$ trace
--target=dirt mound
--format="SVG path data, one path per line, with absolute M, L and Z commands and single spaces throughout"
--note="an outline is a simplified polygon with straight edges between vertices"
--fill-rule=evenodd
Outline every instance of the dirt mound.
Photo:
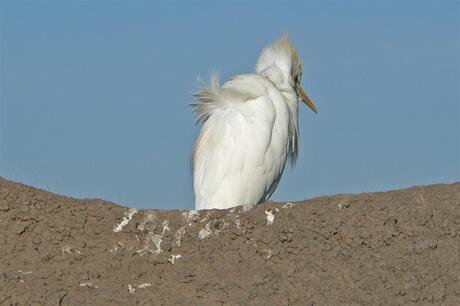
M 434 185 L 381 193 L 324 197 L 296 203 L 270 203 L 254 207 L 246 206 L 220 211 L 169 211 L 129 209 L 100 200 L 79 200 L 56 195 L 19 184 L 0 179 L 0 305 L 138 305 L 232 305 L 383 304 L 435 304 L 458 305 L 460 301 L 460 184 Z

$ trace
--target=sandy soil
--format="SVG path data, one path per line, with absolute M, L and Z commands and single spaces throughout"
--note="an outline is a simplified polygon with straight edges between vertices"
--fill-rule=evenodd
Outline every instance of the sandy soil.
M 19 184 L 0 179 L 0 305 L 310 305 L 319 304 L 414 305 L 427 304 L 460 305 L 460 184 L 434 185 L 381 193 L 330 196 L 294 203 L 270 203 L 254 207 L 242 207 L 220 211 L 184 211 L 132 210 L 100 200 L 79 200 L 56 195 Z

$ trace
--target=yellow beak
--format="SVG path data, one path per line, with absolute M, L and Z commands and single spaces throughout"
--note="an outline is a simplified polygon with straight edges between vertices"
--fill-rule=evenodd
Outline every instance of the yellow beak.
M 317 113 L 317 109 L 313 102 L 310 99 L 306 94 L 301 86 L 299 86 L 299 93 L 302 100 L 313 112 Z

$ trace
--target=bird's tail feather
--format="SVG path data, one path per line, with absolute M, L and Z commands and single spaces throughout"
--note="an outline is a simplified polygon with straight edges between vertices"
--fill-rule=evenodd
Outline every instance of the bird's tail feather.
M 211 75 L 210 80 L 208 85 L 200 79 L 197 80 L 201 83 L 201 87 L 198 92 L 194 93 L 194 95 L 196 98 L 196 102 L 189 104 L 192 108 L 194 113 L 197 115 L 197 119 L 196 123 L 204 123 L 209 117 L 213 111 L 222 107 L 223 100 L 220 97 L 221 92 L 221 88 L 219 82 L 219 77 L 220 75 L 218 71 L 214 71 Z

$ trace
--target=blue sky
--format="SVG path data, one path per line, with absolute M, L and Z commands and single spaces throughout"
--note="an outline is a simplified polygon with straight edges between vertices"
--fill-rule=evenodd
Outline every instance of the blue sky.
M 129 207 L 169 209 L 192 208 L 194 203 L 189 163 L 191 147 L 199 129 L 188 105 L 198 87 L 197 76 L 207 79 L 213 69 L 220 69 L 222 81 L 238 73 L 251 72 L 261 48 L 287 32 L 304 61 L 303 85 L 319 109 L 318 116 L 302 105 L 300 115 L 301 149 L 296 169 L 287 168 L 273 200 L 299 200 L 325 194 L 371 192 L 434 183 L 460 181 L 460 4 L 456 2 L 320 3 L 226 3 L 80 2 L 1 2 L 0 6 L 1 21 L 0 50 L 0 176 L 62 194 L 80 198 L 103 198 Z

